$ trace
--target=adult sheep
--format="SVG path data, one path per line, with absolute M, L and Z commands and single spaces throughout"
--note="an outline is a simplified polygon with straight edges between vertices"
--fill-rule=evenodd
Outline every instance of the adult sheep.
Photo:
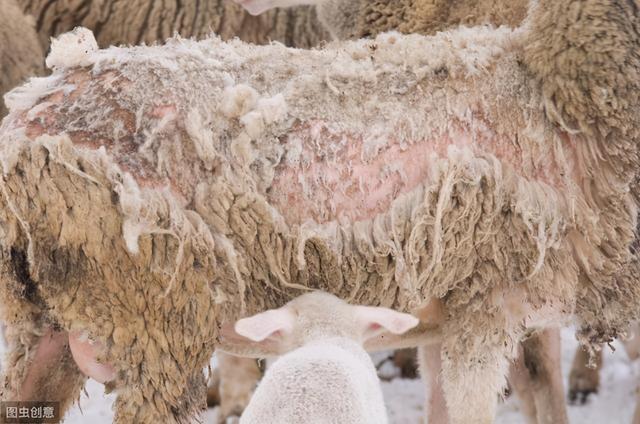
M 528 1 L 522 0 L 470 0 L 453 2 L 448 0 L 380 0 L 376 1 L 364 0 L 233 0 L 247 9 L 250 13 L 258 15 L 273 8 L 306 5 L 314 5 L 317 10 L 318 19 L 334 39 L 342 40 L 369 37 L 391 30 L 406 33 L 432 34 L 462 25 L 471 26 L 481 24 L 507 25 L 513 27 L 519 26 L 526 13 Z
M 23 82 L 27 77 L 40 73 L 43 69 L 43 53 L 34 28 L 34 23 L 31 19 L 24 15 L 14 0 L 0 0 L 0 49 L 0 95 L 5 92 Z M 7 114 L 2 99 L 0 99 L 0 118 Z
M 226 0 L 187 1 L 173 0 L 160 2 L 151 0 L 113 0 L 91 1 L 56 0 L 16 0 L 24 12 L 34 17 L 41 43 L 46 50 L 51 37 L 71 30 L 77 26 L 83 26 L 92 30 L 100 46 L 150 44 L 161 42 L 177 33 L 184 37 L 202 38 L 213 32 L 225 39 L 238 37 L 248 42 L 263 44 L 273 41 L 279 41 L 291 46 L 308 47 L 316 45 L 328 37 L 316 17 L 314 8 L 305 7 L 287 11 L 273 11 L 260 17 L 252 17 L 236 4 Z
M 43 0 L 1 0 L 0 8 L 0 97 L 10 89 L 32 76 L 40 74 L 44 71 L 44 54 L 49 48 L 50 38 L 71 30 L 77 26 L 84 26 L 92 30 L 101 46 L 126 45 L 161 42 L 177 33 L 185 37 L 203 38 L 213 32 L 226 39 L 238 37 L 248 42 L 263 44 L 273 41 L 279 41 L 291 46 L 302 47 L 311 47 L 330 37 L 317 20 L 314 8 L 304 7 L 289 11 L 273 11 L 260 17 L 252 17 L 240 7 L 228 0 L 186 1 L 118 0 L 99 1 Z M 7 114 L 0 100 L 0 118 Z
M 2 211 L 2 313 L 11 349 L 2 398 L 67 399 L 76 395 L 82 381 L 65 348 L 65 331 L 83 331 L 100 344 L 100 357 L 113 365 L 117 375 L 107 386 L 118 390 L 116 422 L 186 421 L 202 403 L 202 373 L 220 333 L 218 326 L 246 314 L 280 306 L 306 288 L 322 289 L 354 302 L 406 310 L 436 303 L 442 307 L 444 392 L 454 423 L 491 422 L 508 363 L 525 328 L 540 317 L 577 315 L 584 341 L 597 342 L 614 337 L 636 313 L 638 304 L 637 269 L 628 248 L 634 237 L 636 205 L 630 189 L 638 162 L 639 17 L 636 3 L 612 0 L 542 0 L 533 3 L 527 24 L 520 30 L 477 28 L 445 32 L 432 37 L 383 35 L 375 40 L 337 44 L 318 51 L 291 50 L 279 45 L 260 47 L 214 39 L 198 43 L 176 39 L 164 46 L 98 51 L 49 61 L 58 72 L 8 95 L 11 112 L 0 130 Z M 69 388 L 55 390 L 36 381 L 60 382 L 62 367 L 42 367 L 52 357 L 63 361 Z

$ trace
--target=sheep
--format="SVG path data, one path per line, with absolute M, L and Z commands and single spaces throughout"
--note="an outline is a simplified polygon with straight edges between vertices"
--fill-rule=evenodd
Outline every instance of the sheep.
M 350 305 L 332 295 L 322 292 L 313 292 L 299 296 L 281 308 L 269 310 L 235 322 L 234 332 L 221 337 L 245 338 L 249 350 L 255 348 L 258 353 L 267 349 L 281 357 L 270 366 L 241 418 L 240 423 L 253 424 L 308 422 L 347 422 L 357 424 L 387 423 L 387 417 L 378 377 L 371 359 L 362 346 L 365 341 L 377 336 L 383 329 L 393 334 L 401 334 L 416 326 L 419 320 L 411 315 L 394 311 L 386 308 Z
M 37 38 L 33 21 L 21 12 L 14 0 L 0 0 L 0 49 L 0 95 L 21 83 L 29 76 L 40 74 L 43 70 L 42 61 L 43 53 Z M 0 120 L 7 112 L 0 98 Z
M 514 27 L 518 26 L 524 18 L 527 10 L 527 1 L 521 0 L 512 1 L 508 0 L 493 1 L 489 0 L 472 0 L 457 2 L 446 0 L 384 0 L 380 1 L 358 0 L 233 0 L 240 4 L 252 15 L 259 15 L 273 8 L 283 8 L 302 5 L 313 5 L 317 7 L 318 18 L 333 38 L 342 40 L 376 36 L 380 33 L 393 30 L 408 34 L 412 33 L 431 34 L 460 25 L 475 25 L 485 23 L 497 25 L 505 24 Z
M 60 342 L 52 353 L 65 358 L 64 332 L 81 331 L 97 342 L 97 359 L 111 364 L 116 374 L 106 387 L 118 391 L 115 422 L 185 422 L 204 404 L 202 367 L 207 363 L 224 325 L 244 315 L 279 307 L 306 289 L 321 289 L 353 303 L 410 311 L 440 301 L 443 391 L 453 423 L 491 423 L 509 362 L 528 327 L 546 326 L 576 317 L 580 337 L 586 344 L 610 340 L 636 316 L 639 302 L 637 264 L 628 249 L 634 237 L 637 207 L 632 186 L 638 163 L 638 15 L 632 3 L 608 0 L 534 1 L 523 28 L 462 28 L 433 36 L 382 34 L 375 39 L 336 43 L 319 50 L 292 50 L 280 45 L 258 47 L 214 38 L 198 42 L 177 38 L 162 46 L 87 52 L 87 56 L 59 62 L 52 77 L 35 80 L 5 96 L 10 112 L 0 128 L 2 247 L 0 251 L 2 313 L 10 346 L 1 398 L 23 398 L 32 395 L 34 378 L 55 378 L 60 369 L 40 369 L 32 363 L 47 335 Z M 51 391 L 53 401 L 77 394 L 74 390 Z M 80 381 L 77 368 L 66 378 Z
M 2 0 L 0 6 L 0 97 L 10 89 L 32 76 L 42 74 L 44 70 L 44 52 L 49 49 L 50 38 L 80 26 L 91 28 L 101 46 L 120 44 L 150 44 L 163 41 L 176 33 L 186 37 L 205 37 L 213 31 L 226 39 L 237 36 L 248 42 L 263 44 L 273 41 L 279 41 L 295 47 L 310 47 L 330 38 L 317 19 L 313 8 L 299 8 L 295 11 L 274 11 L 258 18 L 251 17 L 230 1 L 224 0 L 158 2 L 150 0 L 114 0 L 95 2 L 64 0 Z M 0 101 L 0 119 L 7 112 Z
M 516 26 L 524 19 L 527 1 L 492 2 L 406 1 L 379 2 L 348 0 L 234 0 L 253 15 L 259 15 L 272 8 L 298 6 L 304 4 L 311 4 L 316 6 L 320 20 L 335 39 L 346 39 L 373 36 L 386 30 L 430 34 L 462 24 L 469 25 L 487 24 Z M 546 352 L 548 334 L 532 335 L 522 354 L 527 356 L 527 363 L 541 371 L 537 374 L 527 377 L 526 381 L 536 388 L 535 397 L 542 420 L 548 419 L 557 424 L 568 420 L 564 404 L 564 393 L 559 376 L 559 369 L 552 364 L 538 363 L 542 358 L 553 356 L 553 352 Z M 447 423 L 447 414 L 438 377 L 440 361 L 438 357 L 441 345 L 420 347 L 421 368 L 424 379 L 430 389 L 425 408 L 429 415 L 428 423 Z M 516 388 L 516 392 L 526 403 L 528 391 L 521 385 Z M 531 421 L 537 421 L 535 407 L 525 413 Z M 527 372 L 525 368 L 518 372 L 517 380 L 522 381 Z
M 314 46 L 327 38 L 316 17 L 313 8 L 300 8 L 295 11 L 274 11 L 258 18 L 250 17 L 239 7 L 227 0 L 209 0 L 202 2 L 193 0 L 183 1 L 176 0 L 160 2 L 149 0 L 113 0 L 98 2 L 81 2 L 70 0 L 16 0 L 24 12 L 34 17 L 37 23 L 36 27 L 42 46 L 48 48 L 50 37 L 56 36 L 80 26 L 91 28 L 100 46 L 123 45 L 151 44 L 162 41 L 177 33 L 184 37 L 202 38 L 214 32 L 226 40 L 236 36 L 248 42 L 263 44 L 273 41 L 279 41 L 291 46 L 304 47 Z

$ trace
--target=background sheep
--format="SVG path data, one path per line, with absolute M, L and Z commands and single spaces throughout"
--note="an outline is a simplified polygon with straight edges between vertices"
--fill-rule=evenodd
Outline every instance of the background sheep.
M 251 17 L 231 1 L 221 0 L 198 1 L 194 0 L 181 1 L 175 0 L 160 2 L 149 0 L 111 0 L 90 2 L 67 0 L 16 0 L 21 8 L 36 19 L 36 28 L 45 50 L 49 43 L 49 38 L 71 30 L 77 26 L 83 26 L 92 30 L 100 46 L 125 44 L 126 45 L 146 43 L 150 44 L 167 39 L 177 33 L 184 37 L 192 37 L 201 38 L 213 32 L 225 39 L 238 37 L 248 42 L 264 44 L 270 41 L 279 41 L 291 46 L 309 47 L 317 44 L 325 38 L 325 32 L 320 28 L 313 8 L 301 8 L 294 11 L 274 11 L 258 18 Z
M 34 22 L 25 16 L 13 0 L 0 0 L 0 119 L 7 113 L 1 97 L 8 90 L 23 82 L 27 76 L 37 75 L 43 71 L 43 53 L 34 28 Z
M 347 422 L 356 424 L 387 423 L 387 416 L 376 370 L 369 356 L 362 346 L 365 340 L 377 336 L 383 328 L 393 334 L 402 334 L 418 324 L 418 318 L 388 309 L 349 305 L 328 293 L 316 292 L 298 297 L 281 308 L 267 311 L 239 321 L 235 324 L 235 333 L 231 337 L 245 336 L 250 349 L 251 343 L 263 345 L 255 350 L 259 352 L 269 349 L 282 356 L 270 366 L 241 418 L 241 423 L 278 423 L 323 421 L 328 422 Z
M 3 317 L 13 329 L 12 350 L 30 353 L 11 365 L 3 397 L 19 392 L 41 334 L 51 329 L 84 330 L 104 345 L 103 355 L 117 369 L 117 421 L 182 420 L 197 410 L 201 370 L 214 347 L 218 323 L 238 319 L 238 306 L 250 313 L 284 304 L 300 287 L 321 288 L 358 303 L 383 305 L 407 310 L 438 298 L 443 304 L 443 389 L 455 423 L 490 422 L 508 362 L 527 325 L 537 317 L 576 312 L 588 342 L 613 337 L 637 311 L 637 286 L 628 247 L 633 239 L 636 207 L 629 191 L 637 163 L 638 115 L 638 86 L 637 11 L 628 3 L 585 0 L 537 3 L 524 30 L 462 29 L 429 37 L 389 35 L 317 51 L 288 50 L 281 46 L 258 48 L 238 43 L 173 41 L 164 47 L 96 52 L 83 59 L 93 63 L 93 69 L 63 69 L 78 63 L 61 64 L 58 74 L 9 95 L 11 113 L 0 131 L 4 234 L 2 256 Z M 380 164 L 380 185 L 354 191 L 342 202 L 340 184 L 352 184 L 354 179 L 326 171 L 355 166 L 357 172 L 369 172 Z M 392 145 L 377 142 L 400 142 L 428 174 L 396 175 L 394 162 L 405 172 L 417 169 L 399 159 Z M 362 140 L 349 145 L 360 150 L 353 156 L 327 150 L 346 138 Z M 587 39 L 595 49 L 581 50 Z M 611 94 L 616 101 L 598 101 Z
M 502 24 L 514 27 L 518 26 L 524 18 L 527 10 L 527 1 L 523 0 L 510 1 L 473 0 L 462 1 L 436 0 L 385 0 L 379 1 L 356 0 L 233 0 L 242 5 L 251 13 L 257 15 L 273 8 L 314 4 L 318 11 L 318 18 L 335 39 L 355 39 L 374 36 L 381 33 L 393 30 L 408 34 L 412 33 L 431 34 L 461 25 L 476 25 L 484 23 Z
M 177 33 L 184 37 L 202 38 L 214 32 L 225 39 L 238 37 L 248 42 L 263 44 L 273 41 L 279 41 L 291 46 L 304 47 L 314 46 L 329 37 L 316 18 L 314 8 L 304 7 L 291 11 L 276 10 L 259 17 L 253 17 L 244 12 L 242 8 L 227 0 L 187 1 L 121 0 L 93 1 L 53 0 L 2 0 L 0 6 L 0 99 L 4 93 L 29 77 L 40 74 L 44 69 L 44 54 L 49 48 L 50 38 L 71 30 L 80 25 L 91 29 L 101 46 L 126 45 L 161 42 Z M 7 114 L 0 100 L 0 118 Z

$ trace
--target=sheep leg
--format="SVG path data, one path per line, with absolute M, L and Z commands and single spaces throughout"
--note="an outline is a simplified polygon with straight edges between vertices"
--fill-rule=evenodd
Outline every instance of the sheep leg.
M 209 379 L 207 390 L 207 407 L 211 408 L 219 406 L 221 402 L 220 397 L 220 375 L 219 368 L 215 368 L 212 373 Z
M 527 424 L 537 424 L 537 418 L 535 400 L 532 392 L 530 391 L 531 387 L 531 378 L 525 364 L 524 351 L 523 347 L 520 345 L 517 359 L 511 364 L 509 375 L 509 381 L 513 390 L 520 401 L 522 414 L 524 415 Z
M 623 341 L 626 353 L 631 360 L 637 360 L 640 356 L 640 323 L 636 323 L 632 326 L 631 333 L 632 337 L 628 340 Z M 636 388 L 636 395 L 637 398 L 636 403 L 636 407 L 633 419 L 632 424 L 640 424 L 640 388 Z M 600 356 L 603 353 L 599 352 Z
M 400 368 L 401 372 L 401 377 L 404 378 L 413 379 L 417 377 L 417 365 L 416 348 L 407 348 L 394 351 L 393 362 L 396 367 Z
M 570 402 L 576 404 L 585 404 L 590 394 L 598 392 L 600 381 L 599 376 L 599 372 L 602 365 L 602 350 L 595 351 L 595 368 L 589 367 L 589 353 L 580 347 L 576 351 L 569 377 L 569 386 L 568 397 Z
M 633 421 L 632 419 L 632 424 L 640 424 L 640 394 L 637 394 L 636 407 L 634 414 Z
M 422 378 L 428 390 L 425 409 L 428 424 L 449 424 L 449 417 L 447 407 L 440 377 L 440 372 L 442 364 L 440 353 L 442 349 L 442 343 L 437 344 L 425 345 L 418 347 L 419 368 Z
M 568 423 L 568 419 L 565 402 L 561 370 L 560 334 L 558 328 L 549 328 L 534 335 L 522 342 L 524 364 L 526 368 L 530 382 L 530 388 L 534 401 L 538 424 L 557 424 Z
M 627 340 L 623 340 L 623 344 L 626 352 L 630 360 L 637 360 L 640 356 L 640 323 L 636 322 L 631 326 L 630 333 L 630 338 Z
M 221 422 L 225 422 L 228 417 L 235 416 L 240 416 L 248 404 L 255 388 L 261 376 L 261 372 L 255 359 L 243 358 L 219 352 L 217 355 L 219 368 L 220 384 L 219 388 L 220 402 L 220 412 L 219 417 Z
M 442 369 L 442 385 L 451 424 L 489 424 L 494 422 L 499 396 L 503 393 L 510 362 L 515 357 L 517 344 L 521 334 L 518 327 L 510 325 L 517 322 L 508 315 L 509 311 L 504 308 L 491 308 L 486 304 L 492 300 L 478 296 L 465 303 L 460 302 L 458 296 L 463 296 L 463 292 L 452 292 L 445 300 L 445 321 L 443 325 L 443 340 L 441 353 Z
M 451 424 L 489 424 L 494 422 L 497 406 L 498 395 L 503 388 L 509 361 L 507 352 L 497 346 L 493 347 L 488 346 L 474 353 L 475 360 L 467 361 L 452 357 L 450 353 L 451 347 L 446 341 L 441 352 L 443 377 L 443 390 L 449 414 Z
M 4 401 L 44 401 L 60 403 L 58 412 L 62 417 L 65 411 L 79 395 L 86 379 L 74 362 L 69 346 L 68 333 L 49 328 L 42 331 L 30 331 L 20 326 L 8 325 L 5 330 L 5 335 L 9 350 L 5 358 L 5 366 L 2 389 L 0 389 L 0 398 Z

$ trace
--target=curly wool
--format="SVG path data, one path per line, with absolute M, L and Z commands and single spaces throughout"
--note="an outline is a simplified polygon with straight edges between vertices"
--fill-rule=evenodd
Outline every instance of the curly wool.
M 637 315 L 640 293 L 629 248 L 634 238 L 636 207 L 630 189 L 637 168 L 638 100 L 638 31 L 626 27 L 639 21 L 631 6 L 604 7 L 603 0 L 559 1 L 567 9 L 579 3 L 584 13 L 553 9 L 565 19 L 585 19 L 602 8 L 621 16 L 598 20 L 619 43 L 605 43 L 611 64 L 592 51 L 566 47 L 579 42 L 556 34 L 575 27 L 544 13 L 544 1 L 523 30 L 464 28 L 430 37 L 384 34 L 375 40 L 333 44 L 324 50 L 302 51 L 275 45 L 259 48 L 238 42 L 172 40 L 164 47 L 115 48 L 93 54 L 93 68 L 64 71 L 14 95 L 15 107 L 0 129 L 2 208 L 3 316 L 28 333 L 36 321 L 18 306 L 27 302 L 32 311 L 69 330 L 83 328 L 106 347 L 106 355 L 119 371 L 118 421 L 183 421 L 198 409 L 201 371 L 215 345 L 219 324 L 247 313 L 280 306 L 303 289 L 319 288 L 360 304 L 375 304 L 406 310 L 437 296 L 447 308 L 444 346 L 445 392 L 479 384 L 478 364 L 494 364 L 490 384 L 504 378 L 509 356 L 523 331 L 523 321 L 511 316 L 504 296 L 518 292 L 534 310 L 547 304 L 567 315 L 575 311 L 593 341 L 612 337 Z M 276 184 L 284 166 L 304 166 L 306 154 L 328 161 L 336 159 L 321 146 L 334 145 L 346 135 L 363 135 L 363 161 L 375 159 L 390 140 L 432 149 L 421 184 L 394 197 L 371 218 L 339 220 L 329 200 L 334 193 L 301 178 L 301 200 L 318 200 L 313 223 L 281 203 L 284 196 Z M 55 127 L 38 136 L 39 115 L 28 111 L 49 99 L 53 89 L 60 97 L 45 108 Z M 438 146 L 437 140 L 458 138 L 462 132 L 476 134 L 473 146 Z M 577 80 L 556 63 L 566 50 L 579 67 Z M 253 88 L 260 100 L 237 103 L 249 90 L 227 90 L 240 83 Z M 601 101 L 600 80 L 612 84 L 617 101 Z M 576 28 L 602 33 L 598 26 L 575 24 Z M 37 297 L 24 298 L 32 285 Z M 16 252 L 26 260 L 11 261 Z
M 33 20 L 23 14 L 14 0 L 0 0 L 0 96 L 10 89 L 24 82 L 26 77 L 43 73 L 43 52 L 37 38 Z M 4 103 L 0 98 L 0 119 L 6 115 L 6 109 Z

